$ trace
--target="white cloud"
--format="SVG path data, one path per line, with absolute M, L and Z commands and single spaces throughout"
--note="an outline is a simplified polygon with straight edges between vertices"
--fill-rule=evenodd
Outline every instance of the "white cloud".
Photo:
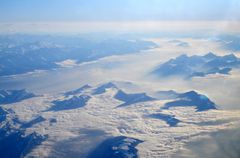
M 77 61 L 75 60 L 68 59 L 60 62 L 55 63 L 59 65 L 62 67 L 72 67 L 77 66 Z

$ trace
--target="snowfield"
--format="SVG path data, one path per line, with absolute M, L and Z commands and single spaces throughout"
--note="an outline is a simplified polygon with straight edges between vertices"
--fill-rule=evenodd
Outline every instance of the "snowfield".
M 6 118 L 0 119 L 0 124 L 2 129 L 9 127 L 11 128 L 10 133 L 16 131 L 23 131 L 23 135 L 27 136 L 34 133 L 44 138 L 39 145 L 35 145 L 28 150 L 30 152 L 22 152 L 21 155 L 27 157 L 66 157 L 65 153 L 75 153 L 82 157 L 91 157 L 91 152 L 99 146 L 102 142 L 108 138 L 120 138 L 121 135 L 124 142 L 112 147 L 113 154 L 123 154 L 127 157 L 155 158 L 164 157 L 169 157 L 181 149 L 184 149 L 187 142 L 206 136 L 211 133 L 221 130 L 235 128 L 240 122 L 240 111 L 223 110 L 219 109 L 205 109 L 199 112 L 194 105 L 190 106 L 180 105 L 164 108 L 165 104 L 171 102 L 176 101 L 183 98 L 173 98 L 169 97 L 163 98 L 157 98 L 141 92 L 134 94 L 122 89 L 113 83 L 108 83 L 95 86 L 87 86 L 76 91 L 52 95 L 48 94 L 40 95 L 14 103 L 1 105 L 0 110 L 2 116 L 1 108 L 5 113 Z M 211 101 L 209 98 L 202 97 L 203 95 L 196 93 L 200 98 Z M 121 99 L 115 95 L 120 92 L 124 94 Z M 168 124 L 175 120 L 179 120 L 174 124 Z M 68 157 L 76 157 L 76 155 L 68 154 Z M 81 99 L 73 99 L 71 98 L 80 98 Z M 150 117 L 152 116 L 160 116 L 158 117 Z M 59 148 L 58 144 L 62 144 Z M 182 99 L 189 100 L 189 98 Z M 139 142 L 134 144 L 137 140 Z

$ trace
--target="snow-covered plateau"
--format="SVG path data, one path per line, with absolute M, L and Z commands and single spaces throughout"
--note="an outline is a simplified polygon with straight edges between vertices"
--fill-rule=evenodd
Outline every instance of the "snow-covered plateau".
M 22 90 L 16 95 L 15 93 L 16 102 L 7 104 L 3 103 L 0 107 L 0 149 L 3 157 L 43 157 L 86 157 L 90 158 L 101 157 L 125 157 L 130 158 L 134 157 L 149 158 L 170 157 L 178 151 L 185 149 L 185 144 L 195 139 L 199 139 L 217 131 L 235 128 L 240 122 L 240 111 L 236 110 L 222 110 L 206 96 L 194 91 L 183 92 L 167 91 L 155 91 L 151 93 L 142 92 L 128 92 L 127 87 L 119 86 L 117 82 L 111 82 L 98 85 L 87 85 L 75 90 L 57 94 L 52 94 L 32 95 L 21 100 L 21 92 L 26 96 L 27 92 Z M 1 97 L 2 101 L 11 97 L 11 91 L 5 94 L 2 90 Z

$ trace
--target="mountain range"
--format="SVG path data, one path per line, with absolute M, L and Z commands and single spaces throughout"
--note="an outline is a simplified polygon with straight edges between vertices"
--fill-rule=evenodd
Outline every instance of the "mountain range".
M 150 154 L 150 157 L 156 156 L 160 157 L 168 155 L 181 147 L 189 137 L 185 136 L 198 135 L 204 132 L 212 132 L 216 129 L 221 128 L 228 128 L 236 122 L 232 121 L 230 124 L 226 121 L 214 123 L 216 121 L 240 117 L 238 112 L 230 112 L 217 109 L 217 105 L 210 100 L 207 96 L 194 91 L 182 92 L 177 92 L 173 90 L 165 91 L 160 90 L 152 93 L 137 91 L 135 92 L 129 92 L 126 87 L 119 86 L 118 82 L 109 82 L 94 86 L 90 85 L 84 85 L 80 88 L 62 93 L 51 95 L 52 94 L 33 95 L 25 90 L 17 91 L 17 97 L 12 97 L 16 94 L 10 95 L 11 91 L 3 90 L 9 93 L 0 93 L 3 99 L 0 108 L 0 153 L 2 158 L 13 157 L 47 157 L 51 155 L 53 157 L 59 157 L 68 153 L 69 157 L 85 157 L 89 158 L 102 157 L 119 157 L 123 158 L 127 157 L 147 157 L 146 154 Z M 91 145 L 84 145 L 84 140 L 93 141 Z M 82 156 L 79 151 L 86 152 Z M 85 133 L 89 130 L 91 136 Z M 136 86 L 139 86 L 129 82 L 127 83 Z M 159 144 L 167 144 L 160 147 Z M 11 98 L 11 103 L 7 102 Z M 212 122 L 207 124 L 204 122 Z M 15 152 L 11 152 L 13 148 Z M 93 140 L 88 137 L 94 138 Z M 98 131 L 104 131 L 99 133 Z
M 139 52 L 142 50 L 146 50 L 158 46 L 154 43 L 149 41 L 137 40 L 111 39 L 103 39 L 95 40 L 91 39 L 72 36 L 61 36 L 57 37 L 53 36 L 39 36 L 15 35 L 10 35 L 6 36 L 2 35 L 3 37 L 0 36 L 0 42 L 3 44 L 0 44 L 0 76 L 4 76 L 21 74 L 31 72 L 38 70 L 50 70 L 61 67 L 64 62 L 68 61 L 72 61 L 76 64 L 96 60 L 105 57 L 113 55 L 120 55 Z
M 198 55 L 188 56 L 184 54 L 179 56 L 174 59 L 170 59 L 170 60 L 156 67 L 151 73 L 160 77 L 180 76 L 184 78 L 189 79 L 193 77 L 203 77 L 208 75 L 217 74 L 230 75 L 231 70 L 235 68 L 240 68 L 240 59 L 235 56 L 234 54 L 230 54 L 222 56 L 218 56 L 212 53 L 208 53 L 208 54 L 202 56 Z

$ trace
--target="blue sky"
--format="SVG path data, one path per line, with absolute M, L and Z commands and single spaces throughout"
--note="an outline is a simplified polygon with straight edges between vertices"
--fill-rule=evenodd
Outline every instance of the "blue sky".
M 76 21 L 129 21 L 162 20 L 240 20 L 240 0 L 0 0 L 0 22 L 41 22 Z

